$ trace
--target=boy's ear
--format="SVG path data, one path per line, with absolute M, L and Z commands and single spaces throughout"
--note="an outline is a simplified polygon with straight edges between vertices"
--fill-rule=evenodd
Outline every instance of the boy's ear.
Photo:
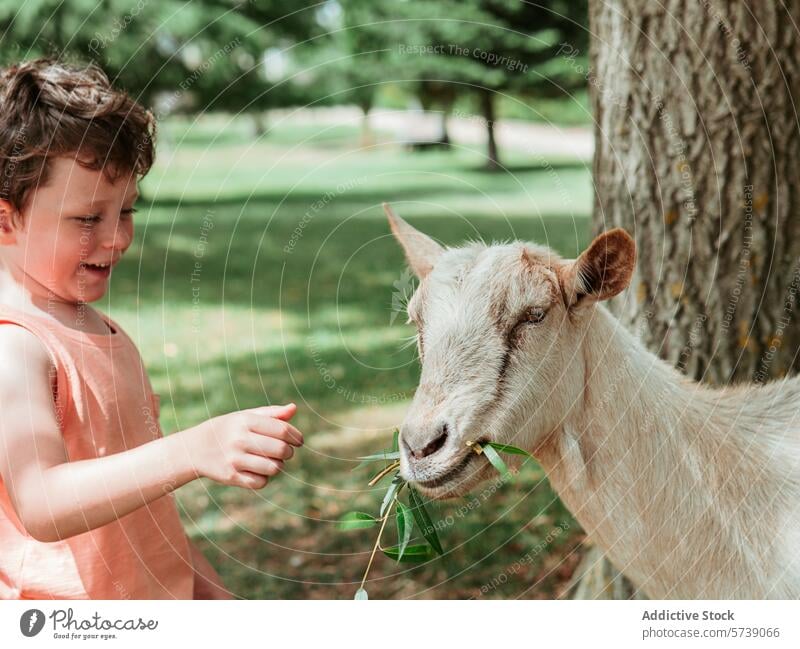
M 562 264 L 558 269 L 559 278 L 568 308 L 575 307 L 608 299 L 620 293 L 629 285 L 636 264 L 636 249 L 634 239 L 622 228 L 615 228 L 596 237 L 590 245 L 576 260 Z
M 421 280 L 429 274 L 440 255 L 445 249 L 429 237 L 414 228 L 394 213 L 388 203 L 384 203 L 383 207 L 389 221 L 391 230 L 403 249 L 408 263 L 415 275 Z
M 16 209 L 7 199 L 0 199 L 0 245 L 9 245 L 16 242 L 16 229 L 15 224 L 18 219 L 18 214 Z

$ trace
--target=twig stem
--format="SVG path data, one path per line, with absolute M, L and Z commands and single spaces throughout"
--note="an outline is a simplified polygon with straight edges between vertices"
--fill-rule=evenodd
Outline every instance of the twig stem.
M 398 468 L 400 464 L 399 461 L 395 461 L 388 466 L 369 481 L 368 486 L 372 487 L 386 475 L 390 472 Z
M 392 503 L 387 510 L 385 514 L 374 546 L 367 566 L 360 586 L 363 590 L 364 585 L 379 546 L 380 539 L 392 509 L 397 501 L 396 496 Z

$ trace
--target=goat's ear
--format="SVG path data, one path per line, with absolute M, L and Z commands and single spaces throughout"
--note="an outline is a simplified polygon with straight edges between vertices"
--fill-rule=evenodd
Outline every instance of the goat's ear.
M 403 249 L 408 263 L 414 273 L 420 280 L 425 278 L 431 271 L 436 261 L 444 250 L 441 246 L 432 239 L 414 228 L 396 214 L 388 204 L 384 202 L 383 207 L 388 218 L 391 230 Z
M 634 239 L 624 229 L 616 228 L 598 236 L 591 244 L 576 260 L 564 263 L 559 269 L 559 277 L 568 307 L 609 299 L 623 291 L 629 284 L 636 264 L 636 251 Z

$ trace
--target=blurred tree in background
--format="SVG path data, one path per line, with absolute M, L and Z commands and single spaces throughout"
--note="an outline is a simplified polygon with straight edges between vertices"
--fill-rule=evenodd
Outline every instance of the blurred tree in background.
M 446 118 L 459 96 L 467 95 L 478 106 L 487 130 L 487 166 L 494 169 L 500 165 L 494 134 L 496 118 L 495 101 L 497 94 L 510 94 L 521 97 L 562 95 L 586 85 L 585 79 L 577 70 L 573 60 L 558 56 L 567 44 L 571 52 L 582 52 L 584 59 L 588 41 L 585 25 L 587 19 L 585 3 L 556 0 L 542 5 L 510 0 L 410 0 L 398 3 L 342 0 L 347 36 L 342 41 L 352 55 L 342 66 L 353 79 L 402 82 L 418 97 L 423 108 L 441 110 L 443 121 L 441 140 L 447 142 Z M 364 94 L 374 93 L 375 85 L 359 84 Z M 359 104 L 368 111 L 371 101 Z
M 324 104 L 352 104 L 364 111 L 364 143 L 370 142 L 367 117 L 386 85 L 396 86 L 402 95 L 441 115 L 441 143 L 448 143 L 447 116 L 457 104 L 481 113 L 487 134 L 487 167 L 496 168 L 500 163 L 494 134 L 498 96 L 521 98 L 559 96 L 587 85 L 576 59 L 562 56 L 565 46 L 586 61 L 586 3 L 560 0 L 536 4 L 513 0 L 408 0 L 400 3 L 383 0 L 331 0 L 322 3 L 304 0 L 287 5 L 276 0 L 196 0 L 192 2 L 137 0 L 27 0 L 19 5 L 5 4 L 0 10 L 0 63 L 47 55 L 75 61 L 96 60 L 114 80 L 162 116 L 177 112 L 225 111 L 252 115 L 257 135 L 266 132 L 264 111 L 270 108 Z
M 57 0 L 26 0 L 20 6 L 6 4 L 0 11 L 0 26 L 4 35 L 0 41 L 0 59 L 4 65 L 18 60 L 40 56 L 50 56 L 78 62 L 97 61 L 112 79 L 162 116 L 174 112 L 193 112 L 220 110 L 254 113 L 271 107 L 305 103 L 309 99 L 299 84 L 285 83 L 281 53 L 321 32 L 310 7 L 319 4 L 306 1 L 293 3 L 294 11 L 287 14 L 285 4 L 276 1 L 238 2 L 223 0 L 203 0 L 194 2 L 135 0 L 72 0 L 68 3 Z

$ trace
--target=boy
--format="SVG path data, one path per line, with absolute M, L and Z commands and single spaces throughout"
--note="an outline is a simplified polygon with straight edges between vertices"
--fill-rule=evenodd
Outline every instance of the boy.
M 35 60 L 0 71 L 0 412 L 0 598 L 231 598 L 216 572 L 184 534 L 171 491 L 199 477 L 250 489 L 262 489 L 302 443 L 302 434 L 289 424 L 295 405 L 256 408 L 221 416 L 164 438 L 157 421 L 158 402 L 134 344 L 117 324 L 88 305 L 105 295 L 111 272 L 132 242 L 137 180 L 149 171 L 154 157 L 152 115 L 123 92 L 113 89 L 104 73 L 94 65 L 81 69 L 49 60 Z

